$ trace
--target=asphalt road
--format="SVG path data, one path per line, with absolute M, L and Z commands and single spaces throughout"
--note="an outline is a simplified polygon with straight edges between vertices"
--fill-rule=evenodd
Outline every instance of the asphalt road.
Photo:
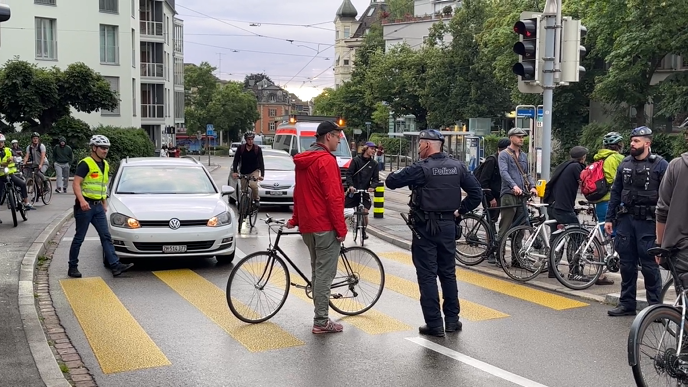
M 214 260 L 166 262 L 143 262 L 116 279 L 101 264 L 101 248 L 93 230 L 82 247 L 80 268 L 84 279 L 66 278 L 67 258 L 72 228 L 57 248 L 50 269 L 51 293 L 59 317 L 78 352 L 100 386 L 298 386 L 309 385 L 354 386 L 414 386 L 425 385 L 448 386 L 633 386 L 631 372 L 626 363 L 626 337 L 632 318 L 607 318 L 606 306 L 562 296 L 457 268 L 464 331 L 441 338 L 420 337 L 416 329 L 423 323 L 410 253 L 373 237 L 366 244 L 382 258 L 386 273 L 386 287 L 379 302 L 369 311 L 357 318 L 331 316 L 345 324 L 343 334 L 311 335 L 313 306 L 301 290 L 293 288 L 283 309 L 268 323 L 250 325 L 239 322 L 227 308 L 224 291 L 232 265 L 218 266 Z M 266 248 L 268 242 L 266 225 L 260 223 L 258 229 L 244 231 L 238 239 L 239 256 Z M 308 252 L 298 236 L 283 237 L 280 245 L 299 267 L 308 270 Z M 230 159 L 224 159 L 223 167 L 213 173 L 218 183 L 225 183 Z M 272 215 L 286 217 L 290 214 L 263 208 Z
M 25 222 L 19 219 L 18 227 L 14 228 L 11 215 L 6 205 L 0 206 L 0 218 L 3 222 L 0 226 L 0 354 L 0 384 L 10 386 L 28 385 L 33 386 L 39 386 L 43 385 L 32 357 L 24 331 L 18 305 L 18 293 L 19 271 L 23 257 L 34 241 L 49 224 L 71 207 L 75 196 L 71 194 L 54 194 L 50 205 L 36 204 L 35 209 L 26 213 L 29 219 Z

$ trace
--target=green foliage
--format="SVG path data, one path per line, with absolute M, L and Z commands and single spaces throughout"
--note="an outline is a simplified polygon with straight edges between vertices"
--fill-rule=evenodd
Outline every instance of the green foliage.
M 69 116 L 71 107 L 80 112 L 90 113 L 103 109 L 112 110 L 118 106 L 119 102 L 117 94 L 111 91 L 109 84 L 103 77 L 81 62 L 70 64 L 63 72 L 56 67 L 48 68 L 41 68 L 26 61 L 9 60 L 0 71 L 0 112 L 4 117 L 5 122 L 10 125 L 19 124 L 26 128 L 37 131 L 42 134 L 50 130 L 55 122 L 64 117 Z
M 660 155 L 669 161 L 675 157 L 674 152 L 674 138 L 677 138 L 677 136 L 670 136 L 664 133 L 658 133 L 654 134 L 651 146 L 652 152 Z
M 390 137 L 385 134 L 376 133 L 371 135 L 369 140 L 377 144 L 381 143 L 384 148 L 386 155 L 408 155 L 410 143 L 409 139 L 398 137 Z
M 109 138 L 111 144 L 108 156 L 108 160 L 111 166 L 111 171 L 115 172 L 119 166 L 121 160 L 130 157 L 150 157 L 155 156 L 155 146 L 150 140 L 145 130 L 138 128 L 123 128 L 108 126 L 101 126 L 93 129 L 94 134 L 101 134 Z
M 66 143 L 74 149 L 87 147 L 88 142 L 92 134 L 92 130 L 86 122 L 69 116 L 66 116 L 59 119 L 53 126 L 48 133 L 53 138 L 57 139 L 60 137 L 65 137 Z
M 414 0 L 388 0 L 385 2 L 389 5 L 390 19 L 403 19 L 407 15 L 413 15 L 414 11 Z

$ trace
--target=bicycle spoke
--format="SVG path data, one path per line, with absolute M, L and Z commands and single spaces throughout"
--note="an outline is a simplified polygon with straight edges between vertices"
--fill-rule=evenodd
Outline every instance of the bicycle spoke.
M 384 287 L 384 270 L 378 257 L 368 249 L 356 246 L 345 249 L 338 263 L 337 274 L 333 282 L 332 291 L 333 298 L 330 303 L 333 309 L 343 314 L 352 315 L 363 313 L 375 304 L 379 298 Z

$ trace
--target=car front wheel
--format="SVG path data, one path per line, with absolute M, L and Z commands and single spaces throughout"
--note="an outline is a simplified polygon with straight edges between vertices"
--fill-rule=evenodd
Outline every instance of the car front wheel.
M 230 263 L 234 260 L 235 256 L 235 252 L 230 253 L 232 254 L 226 255 L 220 255 L 216 256 L 216 260 L 221 264 L 226 264 Z

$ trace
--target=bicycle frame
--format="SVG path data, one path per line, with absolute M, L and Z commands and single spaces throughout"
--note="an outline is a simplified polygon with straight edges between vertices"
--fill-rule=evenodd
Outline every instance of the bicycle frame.
M 541 235 L 546 247 L 551 248 L 549 240 L 550 235 L 548 229 L 551 224 L 556 224 L 558 221 L 547 219 L 547 215 L 545 214 L 546 220 L 538 225 L 535 230 L 528 242 L 525 252 L 530 250 L 537 237 Z M 530 255 L 540 258 L 548 259 L 549 257 L 542 254 L 530 253 Z M 545 208 L 544 206 L 540 208 Z M 541 214 L 543 212 L 540 210 Z

